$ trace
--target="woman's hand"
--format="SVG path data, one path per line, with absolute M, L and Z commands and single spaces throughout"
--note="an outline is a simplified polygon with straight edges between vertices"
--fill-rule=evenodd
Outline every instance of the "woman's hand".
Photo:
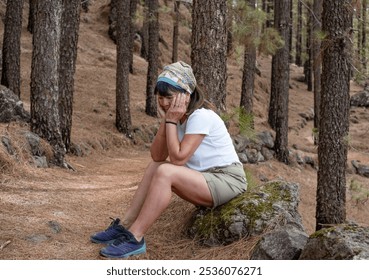
M 166 113 L 166 120 L 169 121 L 177 122 L 183 117 L 187 110 L 187 106 L 189 102 L 190 99 L 190 95 L 186 93 L 178 93 L 174 98 L 167 112 Z
M 157 105 L 159 118 L 163 119 L 164 117 L 165 119 L 166 114 L 164 109 L 163 109 L 159 103 L 158 101 L 158 107 Z

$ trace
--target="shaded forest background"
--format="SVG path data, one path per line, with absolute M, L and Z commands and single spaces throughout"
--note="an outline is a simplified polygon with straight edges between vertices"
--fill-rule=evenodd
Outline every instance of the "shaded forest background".
M 118 216 L 126 206 L 149 159 L 148 148 L 158 124 L 158 118 L 148 116 L 145 112 L 147 61 L 140 56 L 140 48 L 135 49 L 133 65 L 134 73 L 129 75 L 132 122 L 134 134 L 133 141 L 118 132 L 115 126 L 116 46 L 108 34 L 109 1 L 91 1 L 88 13 L 82 10 L 75 79 L 75 91 L 72 138 L 73 146 L 72 152 L 65 157 L 75 170 L 65 170 L 52 166 L 48 168 L 36 168 L 24 136 L 30 127 L 24 123 L 0 124 L 1 134 L 10 138 L 17 152 L 17 158 L 7 156 L 2 146 L 0 156 L 5 163 L 1 169 L 1 232 L 0 245 L 7 243 L 1 251 L 1 259 L 94 259 L 98 257 L 96 246 L 88 242 L 89 234 L 106 226 L 108 216 Z M 311 113 L 313 106 L 313 93 L 307 90 L 303 67 L 292 63 L 290 67 L 289 142 L 292 162 L 288 166 L 273 159 L 259 164 L 244 164 L 254 185 L 266 180 L 282 179 L 299 183 L 301 187 L 300 211 L 307 231 L 313 232 L 315 224 L 315 206 L 317 155 Z M 175 197 L 171 206 L 148 234 L 148 241 L 151 245 L 147 255 L 139 258 L 161 259 L 170 258 L 248 258 L 249 249 L 254 245 L 254 240 L 243 240 L 227 247 L 215 248 L 203 248 L 186 238 L 182 231 L 187 216 L 194 208 Z M 369 187 L 367 178 L 355 174 L 351 161 L 356 160 L 369 165 L 368 144 L 365 140 L 369 133 L 367 126 L 368 113 L 366 108 L 351 108 L 351 114 L 347 185 L 347 217 L 367 226 L 368 211 L 367 203 Z M 255 77 L 254 114 L 255 131 L 271 131 L 267 121 L 271 74 L 271 56 L 259 54 L 256 61 L 260 74 Z M 242 70 L 242 51 L 236 46 L 227 58 L 228 73 L 226 102 L 229 115 L 240 105 Z M 172 55 L 173 1 L 160 1 L 160 33 L 161 37 L 159 61 L 161 66 L 170 63 Z M 27 24 L 24 19 L 21 40 L 21 98 L 26 109 L 30 111 L 30 82 L 32 50 L 32 36 L 26 29 Z M 190 30 L 191 15 L 189 9 L 180 5 L 180 18 L 178 59 L 190 62 L 191 35 Z M 363 90 L 363 84 L 351 81 L 351 95 Z M 299 164 L 298 157 L 312 157 L 314 164 Z M 52 157 L 51 148 L 43 142 L 44 155 L 48 158 Z M 237 126 L 230 124 L 230 131 L 233 136 L 239 133 Z M 0 14 L 4 17 L 5 5 L 2 1 Z M 27 18 L 27 11 L 25 7 L 23 19 Z M 353 184 L 360 188 L 349 188 Z M 138 17 L 138 24 L 143 17 Z M 79 254 L 74 253 L 79 247 Z

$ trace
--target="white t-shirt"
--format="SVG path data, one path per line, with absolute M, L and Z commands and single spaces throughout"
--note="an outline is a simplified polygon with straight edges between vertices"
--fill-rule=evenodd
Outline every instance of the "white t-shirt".
M 204 134 L 205 136 L 203 140 L 193 155 L 186 164 L 186 166 L 194 170 L 203 171 L 213 167 L 220 167 L 229 165 L 236 162 L 240 162 L 236 152 L 231 138 L 223 121 L 214 111 L 202 108 L 194 111 L 182 125 L 178 125 L 178 137 L 181 142 L 185 134 Z

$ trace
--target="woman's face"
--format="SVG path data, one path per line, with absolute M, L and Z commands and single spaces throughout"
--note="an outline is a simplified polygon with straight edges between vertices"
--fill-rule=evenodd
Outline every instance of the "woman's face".
M 159 104 L 165 112 L 167 112 L 172 102 L 175 98 L 178 93 L 174 93 L 170 96 L 162 96 L 158 95 L 158 100 Z

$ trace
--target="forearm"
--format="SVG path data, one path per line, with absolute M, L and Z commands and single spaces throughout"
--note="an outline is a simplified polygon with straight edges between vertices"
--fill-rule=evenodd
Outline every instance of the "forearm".
M 179 165 L 184 165 L 183 158 L 181 155 L 181 144 L 178 138 L 177 127 L 177 126 L 171 123 L 166 123 L 166 132 L 167 150 L 169 155 L 170 161 L 174 164 Z
M 155 136 L 150 149 L 152 159 L 155 161 L 163 161 L 167 159 L 168 155 L 167 143 L 166 136 L 165 120 L 164 119 L 160 125 L 160 126 L 156 135 Z

